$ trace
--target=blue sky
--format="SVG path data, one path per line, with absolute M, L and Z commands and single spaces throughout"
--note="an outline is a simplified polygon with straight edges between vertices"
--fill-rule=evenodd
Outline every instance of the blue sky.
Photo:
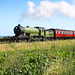
M 22 26 L 26 27 L 27 25 L 31 27 L 39 26 L 47 28 L 57 28 L 62 29 L 75 30 L 75 14 L 73 10 L 75 8 L 74 4 L 75 6 L 75 0 L 4 0 L 0 0 L 0 36 L 10 36 L 14 35 L 13 28 L 20 23 Z M 51 8 L 51 11 L 48 10 L 50 12 L 49 14 L 47 11 L 45 12 L 47 12 L 46 14 L 44 13 L 38 13 L 38 11 L 43 12 L 42 8 L 46 6 L 47 5 L 43 4 L 46 2 L 47 3 L 49 3 L 49 4 L 50 7 L 50 3 L 52 3 L 51 2 L 55 4 L 51 4 L 53 6 L 51 7 L 53 8 L 49 7 L 47 6 L 46 8 L 49 9 L 47 8 Z M 60 7 L 62 6 L 62 10 L 60 10 L 61 8 L 59 8 L 55 8 L 57 7 L 58 7 L 58 6 L 57 6 L 55 7 L 56 4 L 57 1 L 57 4 Z M 64 9 L 67 8 L 67 4 L 69 4 L 68 6 L 70 6 L 67 10 L 63 12 Z M 73 12 L 66 13 L 68 12 L 66 11 L 68 11 L 72 11 Z M 64 1 L 63 6 L 62 3 L 62 2 L 61 1 Z M 56 14 L 52 14 L 52 16 L 50 13 L 54 13 Z M 36 19 L 39 17 L 39 18 L 43 18 L 41 19 Z M 41 15 L 40 16 L 36 16 L 36 13 L 37 15 Z M 70 8 L 72 5 L 72 10 Z M 44 3 L 41 3 L 41 2 L 45 2 Z M 65 5 L 65 6 L 64 8 L 64 3 Z M 29 6 L 28 4 L 29 1 Z M 61 2 L 61 4 L 59 3 Z M 43 9 L 45 10 L 46 10 L 46 9 Z M 24 19 L 23 17 L 24 15 Z M 34 17 L 38 17 L 36 18 Z

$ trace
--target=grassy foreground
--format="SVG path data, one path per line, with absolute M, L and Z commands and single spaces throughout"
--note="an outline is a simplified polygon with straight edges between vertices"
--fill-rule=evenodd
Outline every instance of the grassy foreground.
M 75 75 L 75 40 L 58 40 L 54 41 L 50 41 L 38 42 L 27 43 L 23 42 L 24 43 L 18 43 L 4 44 L 0 44 L 0 75 Z

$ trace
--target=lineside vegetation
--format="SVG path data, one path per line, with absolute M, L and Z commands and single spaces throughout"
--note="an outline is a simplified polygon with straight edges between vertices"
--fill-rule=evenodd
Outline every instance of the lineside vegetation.
M 75 75 L 75 40 L 58 40 L 54 41 L 50 41 L 36 42 L 30 42 L 28 43 L 29 42 L 18 43 L 2 44 L 0 44 L 0 75 Z

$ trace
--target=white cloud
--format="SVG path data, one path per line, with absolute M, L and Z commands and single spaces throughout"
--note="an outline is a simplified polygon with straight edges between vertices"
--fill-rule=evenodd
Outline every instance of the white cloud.
M 64 1 L 60 1 L 60 2 L 51 2 L 47 0 L 46 1 L 41 1 L 39 6 L 35 7 L 36 5 L 32 2 L 31 1 L 28 1 L 29 13 L 31 16 L 33 15 L 33 17 L 37 18 L 38 19 L 42 18 L 42 17 L 46 17 L 47 18 L 53 17 L 54 15 L 57 15 L 57 13 L 56 12 L 59 12 L 70 17 L 72 17 L 75 18 L 75 5 L 73 4 L 71 5 L 70 4 Z M 35 7 L 35 8 L 34 8 Z
M 43 16 L 47 18 L 51 17 L 51 15 L 52 17 L 54 13 L 58 7 L 58 4 L 57 3 L 53 3 L 48 1 L 44 1 L 40 2 L 40 4 L 36 9 L 35 13 L 37 17 L 39 16 Z
M 73 3 L 75 3 L 75 0 L 73 0 Z
M 75 18 L 75 5 L 71 5 L 69 4 L 64 1 L 63 1 L 59 3 L 59 7 L 58 11 L 70 17 L 71 17 Z

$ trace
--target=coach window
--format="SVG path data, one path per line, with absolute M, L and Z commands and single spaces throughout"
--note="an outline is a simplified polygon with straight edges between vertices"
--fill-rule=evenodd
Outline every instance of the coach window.
M 68 35 L 68 32 L 67 33 Z
M 65 33 L 66 35 L 66 32 Z
M 65 35 L 65 32 L 64 33 Z
M 72 31 L 71 34 L 73 34 Z
M 54 37 L 54 31 L 53 30 L 50 30 L 46 31 L 46 37 Z
M 62 34 L 62 32 L 59 33 Z
M 67 32 L 66 33 L 67 35 Z
M 71 33 L 72 35 L 72 32 Z
M 50 33 L 50 37 L 54 37 L 54 31 L 52 30 L 50 30 L 49 35 Z
M 42 29 L 42 33 L 44 30 L 45 29 Z
M 59 33 L 57 30 L 57 35 Z
M 65 32 L 64 33 L 65 35 Z
M 64 33 L 65 35 L 65 32 Z
M 64 31 L 63 34 L 65 34 Z
M 65 33 L 66 35 L 66 32 Z
M 65 33 L 66 35 L 66 32 Z

